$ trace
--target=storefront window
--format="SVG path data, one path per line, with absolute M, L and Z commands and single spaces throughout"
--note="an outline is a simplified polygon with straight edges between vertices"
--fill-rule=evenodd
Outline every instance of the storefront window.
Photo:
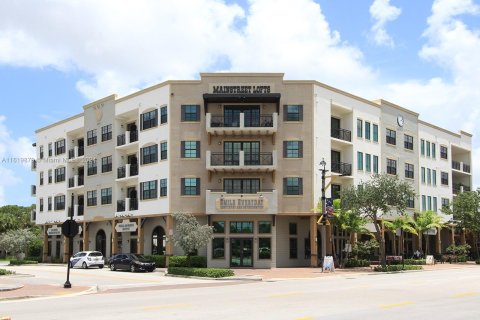
M 224 238 L 214 238 L 212 241 L 212 258 L 215 259 L 221 259 L 225 258 L 225 243 Z
M 271 233 L 271 222 L 269 221 L 259 221 L 258 224 L 258 233 Z
M 271 259 L 271 238 L 259 238 L 259 259 Z
M 214 221 L 212 225 L 213 225 L 213 233 L 225 233 L 225 222 L 223 221 Z

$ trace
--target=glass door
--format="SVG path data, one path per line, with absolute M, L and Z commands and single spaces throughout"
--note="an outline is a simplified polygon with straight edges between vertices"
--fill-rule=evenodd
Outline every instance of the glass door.
M 227 127 L 239 127 L 240 125 L 240 117 L 241 109 L 237 107 L 233 106 L 225 106 L 224 111 L 224 126 Z
M 242 142 L 225 142 L 224 145 L 224 165 L 239 165 L 239 153 L 242 148 Z
M 244 151 L 245 159 L 245 165 L 260 165 L 260 142 L 243 142 L 242 150 Z
M 260 179 L 254 178 L 256 179 L 224 179 L 224 192 L 231 193 L 237 193 L 235 194 L 244 193 L 256 193 L 260 191 Z
M 243 239 L 235 238 L 231 239 L 231 256 L 230 263 L 231 267 L 253 267 L 253 239 L 249 238 L 241 238 Z
M 260 110 L 259 106 L 251 106 L 247 107 L 244 107 L 243 110 L 244 115 L 245 127 L 260 127 Z

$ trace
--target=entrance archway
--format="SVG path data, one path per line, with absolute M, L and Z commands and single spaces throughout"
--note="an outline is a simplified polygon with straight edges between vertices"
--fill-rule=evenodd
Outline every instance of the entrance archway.
M 96 251 L 100 251 L 105 257 L 106 253 L 106 235 L 104 231 L 102 229 L 98 231 L 95 238 L 95 249 Z
M 163 228 L 164 227 L 158 226 L 153 230 L 152 235 L 152 255 L 164 255 L 165 251 L 165 239 L 166 241 L 165 232 Z

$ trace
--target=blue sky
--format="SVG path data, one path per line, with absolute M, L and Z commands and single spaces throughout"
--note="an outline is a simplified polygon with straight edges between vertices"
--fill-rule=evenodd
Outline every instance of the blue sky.
M 9 158 L 33 156 L 31 143 L 35 141 L 34 130 L 82 111 L 82 105 L 112 93 L 122 95 L 168 79 L 191 79 L 206 71 L 261 72 L 285 72 L 286 79 L 315 79 L 370 99 L 384 98 L 420 113 L 422 119 L 455 131 L 463 129 L 474 134 L 474 185 L 480 187 L 480 176 L 476 174 L 475 165 L 480 159 L 480 144 L 476 138 L 480 133 L 476 125 L 480 119 L 480 0 L 401 1 L 397 0 L 264 0 L 237 1 L 231 0 L 138 1 L 88 0 L 79 2 L 30 0 L 5 0 L 0 3 L 0 174 L 0 204 L 31 204 L 29 189 L 35 177 L 27 165 L 2 161 Z

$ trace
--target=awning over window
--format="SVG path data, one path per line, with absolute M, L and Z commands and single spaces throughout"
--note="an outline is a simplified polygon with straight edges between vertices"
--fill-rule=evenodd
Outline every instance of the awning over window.
M 209 112 L 208 111 L 208 104 L 211 103 L 276 103 L 277 107 L 277 112 L 279 112 L 281 93 L 260 93 L 238 94 L 209 94 L 207 93 L 203 95 L 205 109 L 205 113 Z

